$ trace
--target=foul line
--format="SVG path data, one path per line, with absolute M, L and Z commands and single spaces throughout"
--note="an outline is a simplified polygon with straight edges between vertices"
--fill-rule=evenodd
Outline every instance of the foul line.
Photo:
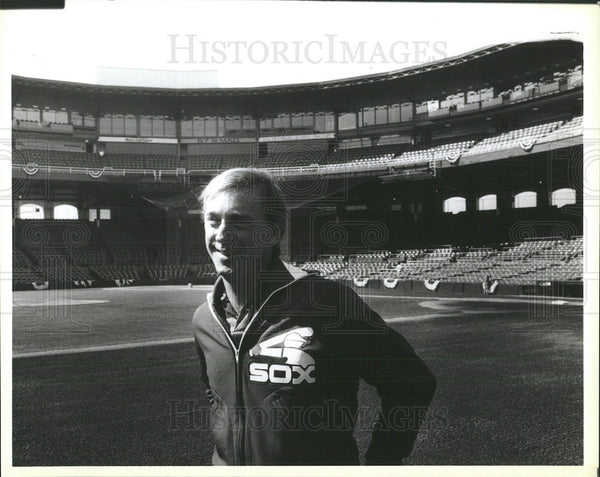
M 384 295 L 360 294 L 358 295 L 362 298 L 382 298 L 395 299 L 399 298 L 421 300 L 438 300 L 455 301 L 489 303 L 533 303 L 541 301 L 560 300 L 566 302 L 563 304 L 572 305 L 583 305 L 583 300 L 579 300 L 571 298 L 560 297 L 540 296 L 533 295 L 521 298 L 517 297 L 508 298 L 494 297 L 488 297 L 482 296 L 481 298 L 473 297 L 450 297 L 415 295 Z
M 68 348 L 33 352 L 13 353 L 13 359 L 63 355 L 85 353 L 93 352 L 112 351 L 141 348 L 146 347 L 174 344 L 178 344 L 194 342 L 194 337 L 188 338 L 181 338 L 162 340 L 157 340 L 129 343 L 93 346 L 76 348 Z M 392 318 L 384 320 L 392 323 L 397 322 L 400 318 Z M 435 315 L 422 315 L 421 317 L 414 318 L 424 318 Z M 440 316 L 439 313 L 434 316 Z
M 13 358 L 25 358 L 61 355 L 114 350 L 132 349 L 144 347 L 193 342 L 195 338 L 189 337 L 191 338 L 182 338 L 166 340 L 146 341 L 142 342 L 126 343 L 110 345 L 105 345 L 77 348 L 72 348 L 32 352 L 19 353 L 13 354 Z
M 13 359 L 63 355 L 93 352 L 112 351 L 173 344 L 192 343 L 194 340 L 193 336 L 188 338 L 181 338 L 106 345 L 31 352 L 17 353 L 13 354 Z M 430 301 L 456 301 L 471 302 L 475 301 L 483 303 L 509 303 L 530 302 L 541 297 L 516 298 L 518 297 L 509 298 L 489 297 L 476 298 L 458 297 L 433 297 L 413 296 L 369 295 L 360 295 L 364 298 L 386 298 L 393 299 L 402 298 L 422 300 L 427 299 Z M 420 321 L 456 315 L 470 314 L 477 315 L 484 313 L 491 313 L 491 311 L 475 311 L 467 312 L 464 310 L 442 310 L 448 313 L 438 313 L 419 315 L 412 317 L 395 317 L 384 319 L 386 322 L 393 323 Z M 584 304 L 576 301 L 565 301 L 565 304 L 572 305 Z M 555 297 L 542 297 L 545 299 L 552 299 Z
M 175 290 L 197 291 L 212 290 L 213 286 L 211 285 L 194 285 L 191 287 L 184 285 L 150 285 L 146 286 L 138 285 L 135 286 L 111 287 L 101 288 L 102 291 L 157 291 L 166 290 L 170 291 Z

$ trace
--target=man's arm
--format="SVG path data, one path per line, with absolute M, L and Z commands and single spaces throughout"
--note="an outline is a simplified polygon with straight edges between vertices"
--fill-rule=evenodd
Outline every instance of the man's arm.
M 368 383 L 375 386 L 381 398 L 381 412 L 373 433 L 371 444 L 366 455 L 366 463 L 372 465 L 400 464 L 403 458 L 410 454 L 428 408 L 432 400 L 436 387 L 435 377 L 402 336 L 390 328 L 388 336 L 378 340 L 377 348 L 367 345 L 366 349 L 374 350 L 371 359 L 365 359 L 365 363 L 372 362 L 371 366 L 365 366 L 362 377 Z
M 197 354 L 200 362 L 199 370 L 200 374 L 200 379 L 207 387 L 209 386 L 208 382 L 208 378 L 206 370 L 206 364 L 203 351 L 202 350 L 196 339 L 195 345 L 196 345 Z
M 360 375 L 367 383 L 375 387 L 381 399 L 381 411 L 373 433 L 371 443 L 366 455 L 366 463 L 370 465 L 386 465 L 401 464 L 403 458 L 410 454 L 427 410 L 433 398 L 436 386 L 435 377 L 425 364 L 417 355 L 410 344 L 398 333 L 386 325 L 380 316 L 368 307 L 355 292 L 348 290 L 345 309 L 352 321 L 351 326 L 356 329 L 352 336 L 353 346 L 358 358 L 357 362 Z
M 205 356 L 201 346 L 200 341 L 198 329 L 200 325 L 200 319 L 203 312 L 203 308 L 207 305 L 201 305 L 195 312 L 192 321 L 192 325 L 194 332 L 194 336 L 195 344 L 197 355 L 199 359 L 199 364 L 200 380 L 204 383 L 207 388 L 209 388 L 208 376 L 207 373 Z

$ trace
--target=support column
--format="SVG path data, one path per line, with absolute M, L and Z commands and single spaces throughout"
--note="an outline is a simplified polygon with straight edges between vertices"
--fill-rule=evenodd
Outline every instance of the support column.
M 513 216 L 513 192 L 509 190 L 510 191 L 497 191 L 497 212 L 498 225 L 497 229 L 501 232 L 498 237 L 498 241 L 504 241 L 508 240 L 508 235 L 511 224 L 511 220 Z
M 466 200 L 466 210 L 467 224 L 473 224 L 470 226 L 465 226 L 466 231 L 466 242 L 471 244 L 477 241 L 478 237 L 474 237 L 478 232 L 478 225 L 477 221 L 478 217 L 477 212 L 477 194 L 471 190 L 467 193 L 465 198 Z
M 47 220 L 53 219 L 54 205 L 55 204 L 49 204 L 47 203 L 43 205 L 44 213 L 44 219 Z
M 290 260 L 292 256 L 291 238 L 292 230 L 292 226 L 291 215 L 288 213 L 285 220 L 285 232 L 281 238 L 280 245 L 280 251 L 281 257 L 285 260 Z

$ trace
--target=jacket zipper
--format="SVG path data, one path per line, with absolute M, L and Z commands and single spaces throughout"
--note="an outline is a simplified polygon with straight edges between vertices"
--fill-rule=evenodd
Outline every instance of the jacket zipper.
M 222 322 L 218 318 L 215 313 L 210 299 L 207 301 L 213 317 L 223 331 L 229 343 L 234 355 L 235 365 L 236 395 L 236 399 L 238 406 L 238 413 L 241 413 L 243 408 L 243 402 L 241 390 L 242 386 L 241 379 L 241 374 L 239 355 L 239 350 L 235 345 L 230 335 L 225 328 Z M 242 449 L 240 436 L 242 435 L 244 426 L 241 426 L 240 430 L 238 430 L 238 435 L 236 439 L 237 460 L 236 464 L 240 465 L 244 465 L 243 451 Z M 241 421 L 240 416 L 237 418 Z
M 241 349 L 243 341 L 247 331 L 251 326 L 268 301 L 273 295 L 305 277 L 305 276 L 295 279 L 270 293 L 268 297 L 266 298 L 253 316 L 244 330 L 240 339 L 239 349 L 234 343 L 221 321 L 217 316 L 212 305 L 212 294 L 208 297 L 207 302 L 212 315 L 215 320 L 223 331 L 227 339 L 234 354 L 235 363 L 236 385 L 236 398 L 240 413 L 245 412 L 242 391 L 242 371 L 240 367 L 239 350 Z M 238 463 L 240 465 L 245 465 L 245 452 L 241 442 L 245 431 L 245 413 L 243 414 L 244 424 L 240 429 L 236 444 Z

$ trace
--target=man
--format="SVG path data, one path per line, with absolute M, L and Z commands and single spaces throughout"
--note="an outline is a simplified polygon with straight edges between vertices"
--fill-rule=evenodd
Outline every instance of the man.
M 205 230 L 205 245 L 219 276 L 206 302 L 196 310 L 193 321 L 201 375 L 211 402 L 211 423 L 216 446 L 212 462 L 216 465 L 350 465 L 359 463 L 358 450 L 352 434 L 357 414 L 357 393 L 360 377 L 376 388 L 381 398 L 381 411 L 366 457 L 367 464 L 399 464 L 410 453 L 420 425 L 435 390 L 435 379 L 407 342 L 394 331 L 349 288 L 304 272 L 283 262 L 279 256 L 279 242 L 285 227 L 285 207 L 274 181 L 266 172 L 250 169 L 231 169 L 214 178 L 203 191 L 201 198 Z

